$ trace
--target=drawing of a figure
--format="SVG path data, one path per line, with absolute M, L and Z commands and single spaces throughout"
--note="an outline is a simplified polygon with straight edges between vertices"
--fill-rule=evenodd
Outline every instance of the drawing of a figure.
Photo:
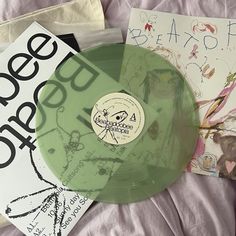
M 232 179 L 236 179 L 236 136 L 228 135 L 224 135 L 224 136 L 219 133 L 215 133 L 213 137 L 214 142 L 220 145 L 221 149 L 223 153 L 220 157 L 217 163 L 217 168 L 219 169 L 219 173 L 220 177 L 227 177 Z
M 59 116 L 61 114 L 64 112 L 64 108 L 62 107 L 57 110 L 57 131 L 62 142 L 64 146 L 65 154 L 66 158 L 65 159 L 64 169 L 61 174 L 61 179 L 67 173 L 69 169 L 79 163 L 81 163 L 81 173 L 87 172 L 90 165 L 91 169 L 90 170 L 91 174 L 90 179 L 98 177 L 92 176 L 92 172 L 97 173 L 102 177 L 109 179 L 114 171 L 111 167 L 115 168 L 115 164 L 119 165 L 123 162 L 121 158 L 116 158 L 99 156 L 98 158 L 94 157 L 87 157 L 79 154 L 82 151 L 84 151 L 85 145 L 82 141 L 85 137 L 90 135 L 94 135 L 93 131 L 87 132 L 89 133 L 82 134 L 77 130 L 73 130 L 71 133 L 64 129 L 60 123 Z M 110 117 L 109 112 L 109 108 L 102 111 L 98 110 L 98 111 L 95 115 L 94 119 L 98 118 L 100 120 L 104 118 L 106 121 L 106 118 Z M 117 120 L 118 118 L 122 121 L 128 116 L 120 112 L 120 114 L 113 114 Z M 102 128 L 103 128 L 102 135 L 108 135 L 110 132 L 109 127 L 105 127 L 103 123 Z M 84 185 L 92 187 L 92 183 L 88 183 Z M 111 169 L 111 171 L 105 171 L 107 172 L 101 171 L 105 169 Z
M 50 205 L 49 210 L 54 212 L 52 220 L 52 236 L 58 236 L 62 235 L 62 225 L 66 216 L 66 206 L 68 202 L 66 198 L 67 193 L 77 192 L 84 195 L 80 197 L 85 203 L 88 199 L 84 196 L 93 193 L 98 193 L 104 188 L 97 188 L 87 185 L 87 188 L 82 188 L 76 187 L 72 189 L 64 185 L 64 183 L 60 181 L 56 182 L 48 177 L 43 176 L 46 166 L 41 166 L 42 162 L 38 161 L 42 158 L 39 150 L 33 151 L 31 149 L 29 154 L 31 165 L 36 175 L 40 182 L 45 184 L 45 187 L 38 191 L 19 196 L 14 199 L 9 201 L 5 211 L 9 218 L 12 219 L 22 218 L 34 214 L 34 221 L 31 223 L 37 222 L 37 217 L 44 217 L 44 210 L 46 205 Z M 47 138 L 49 136 L 53 138 L 58 137 L 61 141 L 62 145 L 61 150 L 64 150 L 59 154 L 62 155 L 65 153 L 65 163 L 62 167 L 62 176 L 71 165 L 78 164 L 82 161 L 84 164 L 79 166 L 82 168 L 86 165 L 86 162 L 91 162 L 97 168 L 96 170 L 99 176 L 109 176 L 105 178 L 109 178 L 113 169 L 106 168 L 106 163 L 113 163 L 117 162 L 122 163 L 122 160 L 114 160 L 107 158 L 88 159 L 81 157 L 81 161 L 75 159 L 84 148 L 83 137 L 78 130 L 73 130 L 70 132 L 66 131 L 61 125 L 59 119 L 59 114 L 64 113 L 64 107 L 59 107 L 56 113 L 56 117 L 55 128 L 52 129 L 44 133 L 37 137 L 37 140 Z M 48 144 L 48 155 L 54 155 L 58 156 L 58 150 Z M 55 142 L 51 142 L 52 146 Z
M 218 118 L 215 118 L 218 113 L 224 108 L 228 101 L 232 92 L 233 92 L 236 86 L 236 73 L 232 73 L 230 72 L 226 79 L 225 85 L 222 91 L 218 95 L 218 96 L 212 99 L 200 101 L 197 104 L 200 109 L 205 106 L 209 105 L 209 106 L 204 116 L 200 126 L 200 136 L 198 144 L 198 148 L 197 148 L 193 158 L 193 161 L 203 155 L 205 151 L 205 143 L 208 138 L 213 138 L 214 142 L 220 145 L 223 152 L 229 153 L 227 152 L 226 147 L 231 148 L 233 146 L 221 144 L 220 140 L 227 140 L 227 138 L 218 138 L 222 136 L 222 133 L 227 133 L 236 134 L 236 108 L 231 109 L 227 114 L 222 116 Z M 217 165 L 223 162 L 219 160 Z M 191 170 L 191 164 L 188 168 L 188 170 Z M 233 138 L 229 138 L 230 140 L 234 140 Z M 222 172 L 220 169 L 220 174 Z M 222 145 L 224 146 L 222 149 Z M 221 160 L 224 158 L 220 158 Z
M 216 129 L 220 129 L 220 126 L 229 115 L 236 110 L 236 109 L 232 109 L 228 114 L 223 116 L 223 117 L 213 120 L 217 113 L 218 113 L 223 109 L 227 102 L 233 90 L 235 89 L 236 85 L 236 75 L 234 72 L 232 75 L 230 72 L 228 76 L 227 76 L 225 85 L 223 89 L 218 95 L 217 97 L 209 100 L 198 101 L 198 105 L 200 109 L 203 106 L 210 105 L 206 112 L 201 125 L 201 129 L 207 129 L 205 130 Z
M 66 157 L 65 163 L 63 166 L 64 170 L 61 175 L 63 176 L 64 172 L 68 169 L 69 165 L 73 158 L 75 153 L 84 149 L 84 145 L 85 144 L 81 143 L 81 139 L 84 135 L 81 135 L 79 131 L 80 130 L 73 130 L 70 132 L 69 132 L 63 128 L 60 124 L 59 119 L 60 113 L 61 115 L 64 111 L 64 107 L 59 107 L 61 108 L 57 109 L 56 116 L 56 129 L 61 140 L 63 144 Z M 90 135 L 88 134 L 90 133 L 86 134 L 86 135 Z
M 178 71 L 170 69 L 155 69 L 151 71 L 148 71 L 142 84 L 144 91 L 144 101 L 162 114 L 160 120 L 153 123 L 148 130 L 148 134 L 150 139 L 157 143 L 161 143 L 158 152 L 163 153 L 163 157 L 167 152 L 167 156 L 172 152 L 184 152 L 190 148 L 185 146 L 187 142 L 182 142 L 188 135 L 192 135 L 194 128 L 190 128 L 190 126 L 193 126 L 192 121 L 190 118 L 191 114 L 193 114 L 190 107 L 186 107 L 184 100 L 185 92 L 184 81 L 181 75 Z M 171 161 L 170 156 L 166 160 L 162 160 L 165 165 L 170 167 L 176 165 L 172 159 Z M 177 160 L 177 165 L 181 164 L 180 157 L 179 162 Z M 176 148 L 180 146 L 181 143 L 181 148 Z M 155 144 L 154 147 L 159 145 Z M 191 108 L 194 110 L 194 107 Z
M 115 171 L 123 162 L 119 157 L 115 158 L 99 156 L 81 156 L 80 153 L 86 148 L 82 138 L 92 133 L 80 134 L 79 130 L 68 131 L 64 128 L 64 124 L 60 124 L 60 115 L 62 115 L 64 111 L 64 107 L 59 107 L 56 112 L 56 117 L 55 128 L 48 131 L 37 137 L 38 140 L 47 137 L 54 138 L 54 142 L 52 142 L 46 146 L 47 148 L 48 155 L 52 155 L 52 158 L 57 157 L 57 163 L 59 153 L 65 159 L 62 168 L 60 181 L 66 175 L 66 171 L 79 164 L 80 166 L 80 171 L 90 171 L 96 174 L 89 177 L 94 178 L 102 178 L 101 185 L 98 184 L 94 186 L 92 182 L 88 182 L 85 186 L 72 188 L 68 187 L 61 181 L 55 182 L 49 178 L 44 176 L 44 169 L 48 167 L 42 166 L 39 161 L 41 156 L 38 152 L 36 156 L 35 151 L 30 151 L 30 160 L 32 167 L 40 182 L 44 183 L 46 187 L 36 192 L 31 192 L 22 196 L 19 196 L 14 199 L 9 201 L 5 211 L 9 218 L 16 219 L 25 217 L 34 214 L 34 221 L 37 221 L 37 217 L 44 217 L 43 209 L 49 204 L 50 205 L 49 210 L 54 212 L 52 220 L 52 236 L 58 236 L 62 235 L 62 225 L 67 215 L 66 207 L 69 203 L 66 197 L 67 193 L 75 192 L 76 193 L 82 194 L 81 201 L 86 202 L 89 198 L 85 197 L 91 194 L 98 195 L 103 189 L 104 191 L 103 179 L 109 180 Z M 61 140 L 60 150 L 53 146 L 53 145 L 57 140 Z M 92 167 L 92 169 L 85 169 L 88 167 Z
M 45 187 L 40 190 L 36 192 L 32 192 L 18 197 L 10 201 L 6 208 L 5 212 L 10 219 L 18 219 L 26 217 L 33 214 L 34 216 L 33 221 L 30 223 L 35 224 L 39 218 L 44 218 L 46 213 L 46 209 L 49 211 L 53 211 L 53 216 L 48 218 L 49 225 L 51 224 L 52 228 L 51 235 L 56 236 L 62 236 L 62 224 L 64 223 L 64 219 L 66 215 L 66 206 L 68 202 L 66 198 L 66 192 L 72 192 L 73 190 L 62 185 L 62 183 L 56 183 L 48 177 L 45 177 L 43 171 L 46 167 L 42 166 L 38 163 L 38 159 L 40 156 L 40 154 L 35 154 L 35 151 L 30 150 L 30 160 L 32 167 L 40 182 L 44 183 Z M 88 198 L 84 197 L 84 201 L 86 202 Z M 52 132 L 56 130 L 52 130 Z
M 197 55 L 199 52 L 198 50 L 197 52 L 198 46 L 197 44 L 194 44 L 191 52 L 190 53 L 189 59 L 193 59 L 191 58 L 196 59 L 197 59 Z
M 106 109 L 100 110 L 99 110 L 97 106 L 95 106 L 97 110 L 97 111 L 94 115 L 93 120 L 96 125 L 102 128 L 101 132 L 98 135 L 103 141 L 105 137 L 106 139 L 108 136 L 118 144 L 118 140 L 117 139 L 114 131 L 113 130 L 113 123 L 121 124 L 128 116 L 128 113 L 124 110 L 123 110 L 116 112 L 110 112 L 109 109 L 115 107 L 113 106 Z
M 152 32 L 154 32 L 155 31 L 154 24 L 156 24 L 157 16 L 155 15 L 148 16 L 145 12 L 141 12 L 140 15 L 140 19 L 143 24 L 144 22 L 144 31 L 148 33 L 148 36 L 153 37 Z

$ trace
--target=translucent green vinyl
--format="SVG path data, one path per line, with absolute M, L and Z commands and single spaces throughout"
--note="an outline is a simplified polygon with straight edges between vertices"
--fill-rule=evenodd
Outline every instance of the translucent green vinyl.
M 78 191 L 82 195 L 98 201 L 112 203 L 128 203 L 143 200 L 163 190 L 177 179 L 182 173 L 185 167 L 190 160 L 194 152 L 198 135 L 199 118 L 195 105 L 195 99 L 189 86 L 179 71 L 172 65 L 160 56 L 148 50 L 127 45 L 106 45 L 95 48 L 74 56 L 59 67 L 42 90 L 38 104 L 36 120 L 38 145 L 42 155 L 51 170 L 68 190 Z M 100 98 L 111 93 L 124 93 L 134 97 L 142 106 L 145 116 L 145 125 L 140 135 L 130 143 L 119 145 L 110 144 L 101 139 L 94 133 L 91 123 L 91 110 Z M 107 126 L 105 131 L 115 134 L 112 130 L 111 126 Z

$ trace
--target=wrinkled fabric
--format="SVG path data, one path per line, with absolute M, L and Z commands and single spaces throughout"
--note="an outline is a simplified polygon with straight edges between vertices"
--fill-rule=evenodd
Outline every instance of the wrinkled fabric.
M 236 196 L 236 183 L 231 180 L 217 178 L 197 175 L 189 173 L 184 173 L 178 181 L 166 190 L 146 200 L 141 202 L 124 205 L 107 204 L 99 203 L 92 208 L 80 220 L 70 234 L 72 236 L 80 235 L 97 236 L 118 236 L 122 235 L 143 236 L 197 236 L 201 235 L 206 236 L 235 236 L 235 218 Z
M 130 12 L 131 7 L 136 8 L 140 8 L 150 10 L 154 10 L 172 13 L 196 16 L 218 17 L 223 18 L 236 18 L 236 1 L 232 0 L 209 0 L 207 1 L 195 0 L 137 0 L 101 0 L 103 7 L 106 19 L 107 25 L 111 27 L 121 27 L 124 37 L 125 37 L 128 25 L 129 18 Z
M 183 173 L 180 179 L 166 190 L 144 201 L 136 203 L 124 205 L 106 204 L 98 203 L 92 206 L 76 225 L 69 236 L 145 236 L 197 236 L 201 235 L 206 236 L 235 236 L 236 206 L 236 181 L 187 173 Z M 102 0 L 103 8 L 106 19 L 106 25 L 114 27 L 121 27 L 124 38 L 127 30 L 130 8 L 133 7 L 190 15 L 216 17 L 221 17 L 236 18 L 236 2 L 233 0 L 210 0 L 206 1 L 196 0 L 126 0 Z M 12 2 L 16 5 L 24 5 L 26 0 L 0 0 L 0 18 L 6 17 L 11 18 L 10 12 L 4 12 L 2 7 Z M 22 236 L 24 235 L 13 226 L 9 226 L 0 230 L 0 236 Z M 35 3 L 34 10 L 39 2 L 55 3 L 55 1 L 49 1 L 31 0 L 31 4 Z M 14 6 L 18 11 L 14 16 L 22 14 L 21 7 Z
M 75 0 L 70 2 L 46 8 L 30 13 L 28 13 L 22 16 L 19 16 L 10 21 L 8 20 L 0 23 L 0 43 L 12 42 L 31 24 L 36 21 L 53 33 L 56 34 L 65 34 L 76 31 L 79 32 L 83 31 L 104 29 L 104 17 L 101 4 L 99 0 Z
M 0 20 L 3 21 L 11 19 L 30 12 L 35 11 L 40 9 L 57 5 L 63 3 L 71 1 L 72 0 L 48 0 L 44 1 L 30 0 L 16 0 L 18 1 L 10 0 L 0 0 Z

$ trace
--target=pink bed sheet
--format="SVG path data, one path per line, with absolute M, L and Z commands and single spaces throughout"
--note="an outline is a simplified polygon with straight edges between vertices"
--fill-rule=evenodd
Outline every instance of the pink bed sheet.
M 70 236 L 101 236 L 161 236 L 197 236 L 201 235 L 206 236 L 236 236 L 236 181 L 196 175 L 188 173 L 184 173 L 178 181 L 163 192 L 152 197 L 142 202 L 124 205 L 107 204 L 99 203 L 95 204 L 81 219 L 70 234 Z M 206 1 L 196 0 L 124 0 L 102 0 L 104 11 L 108 27 L 121 27 L 124 35 L 127 29 L 129 15 L 131 7 L 156 10 L 189 15 L 236 18 L 236 2 L 233 0 L 210 0 Z M 0 0 L 0 20 L 9 19 L 18 15 L 51 5 L 67 1 L 69 0 L 17 0 Z M 20 236 L 24 235 L 13 226 L 9 226 L 0 230 L 0 236 Z

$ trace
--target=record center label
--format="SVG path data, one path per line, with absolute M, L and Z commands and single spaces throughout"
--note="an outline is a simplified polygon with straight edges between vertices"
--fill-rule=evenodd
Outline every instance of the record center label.
M 145 122 L 145 117 L 143 109 L 139 102 L 136 99 L 129 95 L 124 93 L 110 93 L 100 98 L 94 106 L 91 115 L 91 123 L 95 133 L 97 134 L 99 138 L 108 143 L 119 145 L 128 143 L 132 141 L 139 136 L 143 129 Z

